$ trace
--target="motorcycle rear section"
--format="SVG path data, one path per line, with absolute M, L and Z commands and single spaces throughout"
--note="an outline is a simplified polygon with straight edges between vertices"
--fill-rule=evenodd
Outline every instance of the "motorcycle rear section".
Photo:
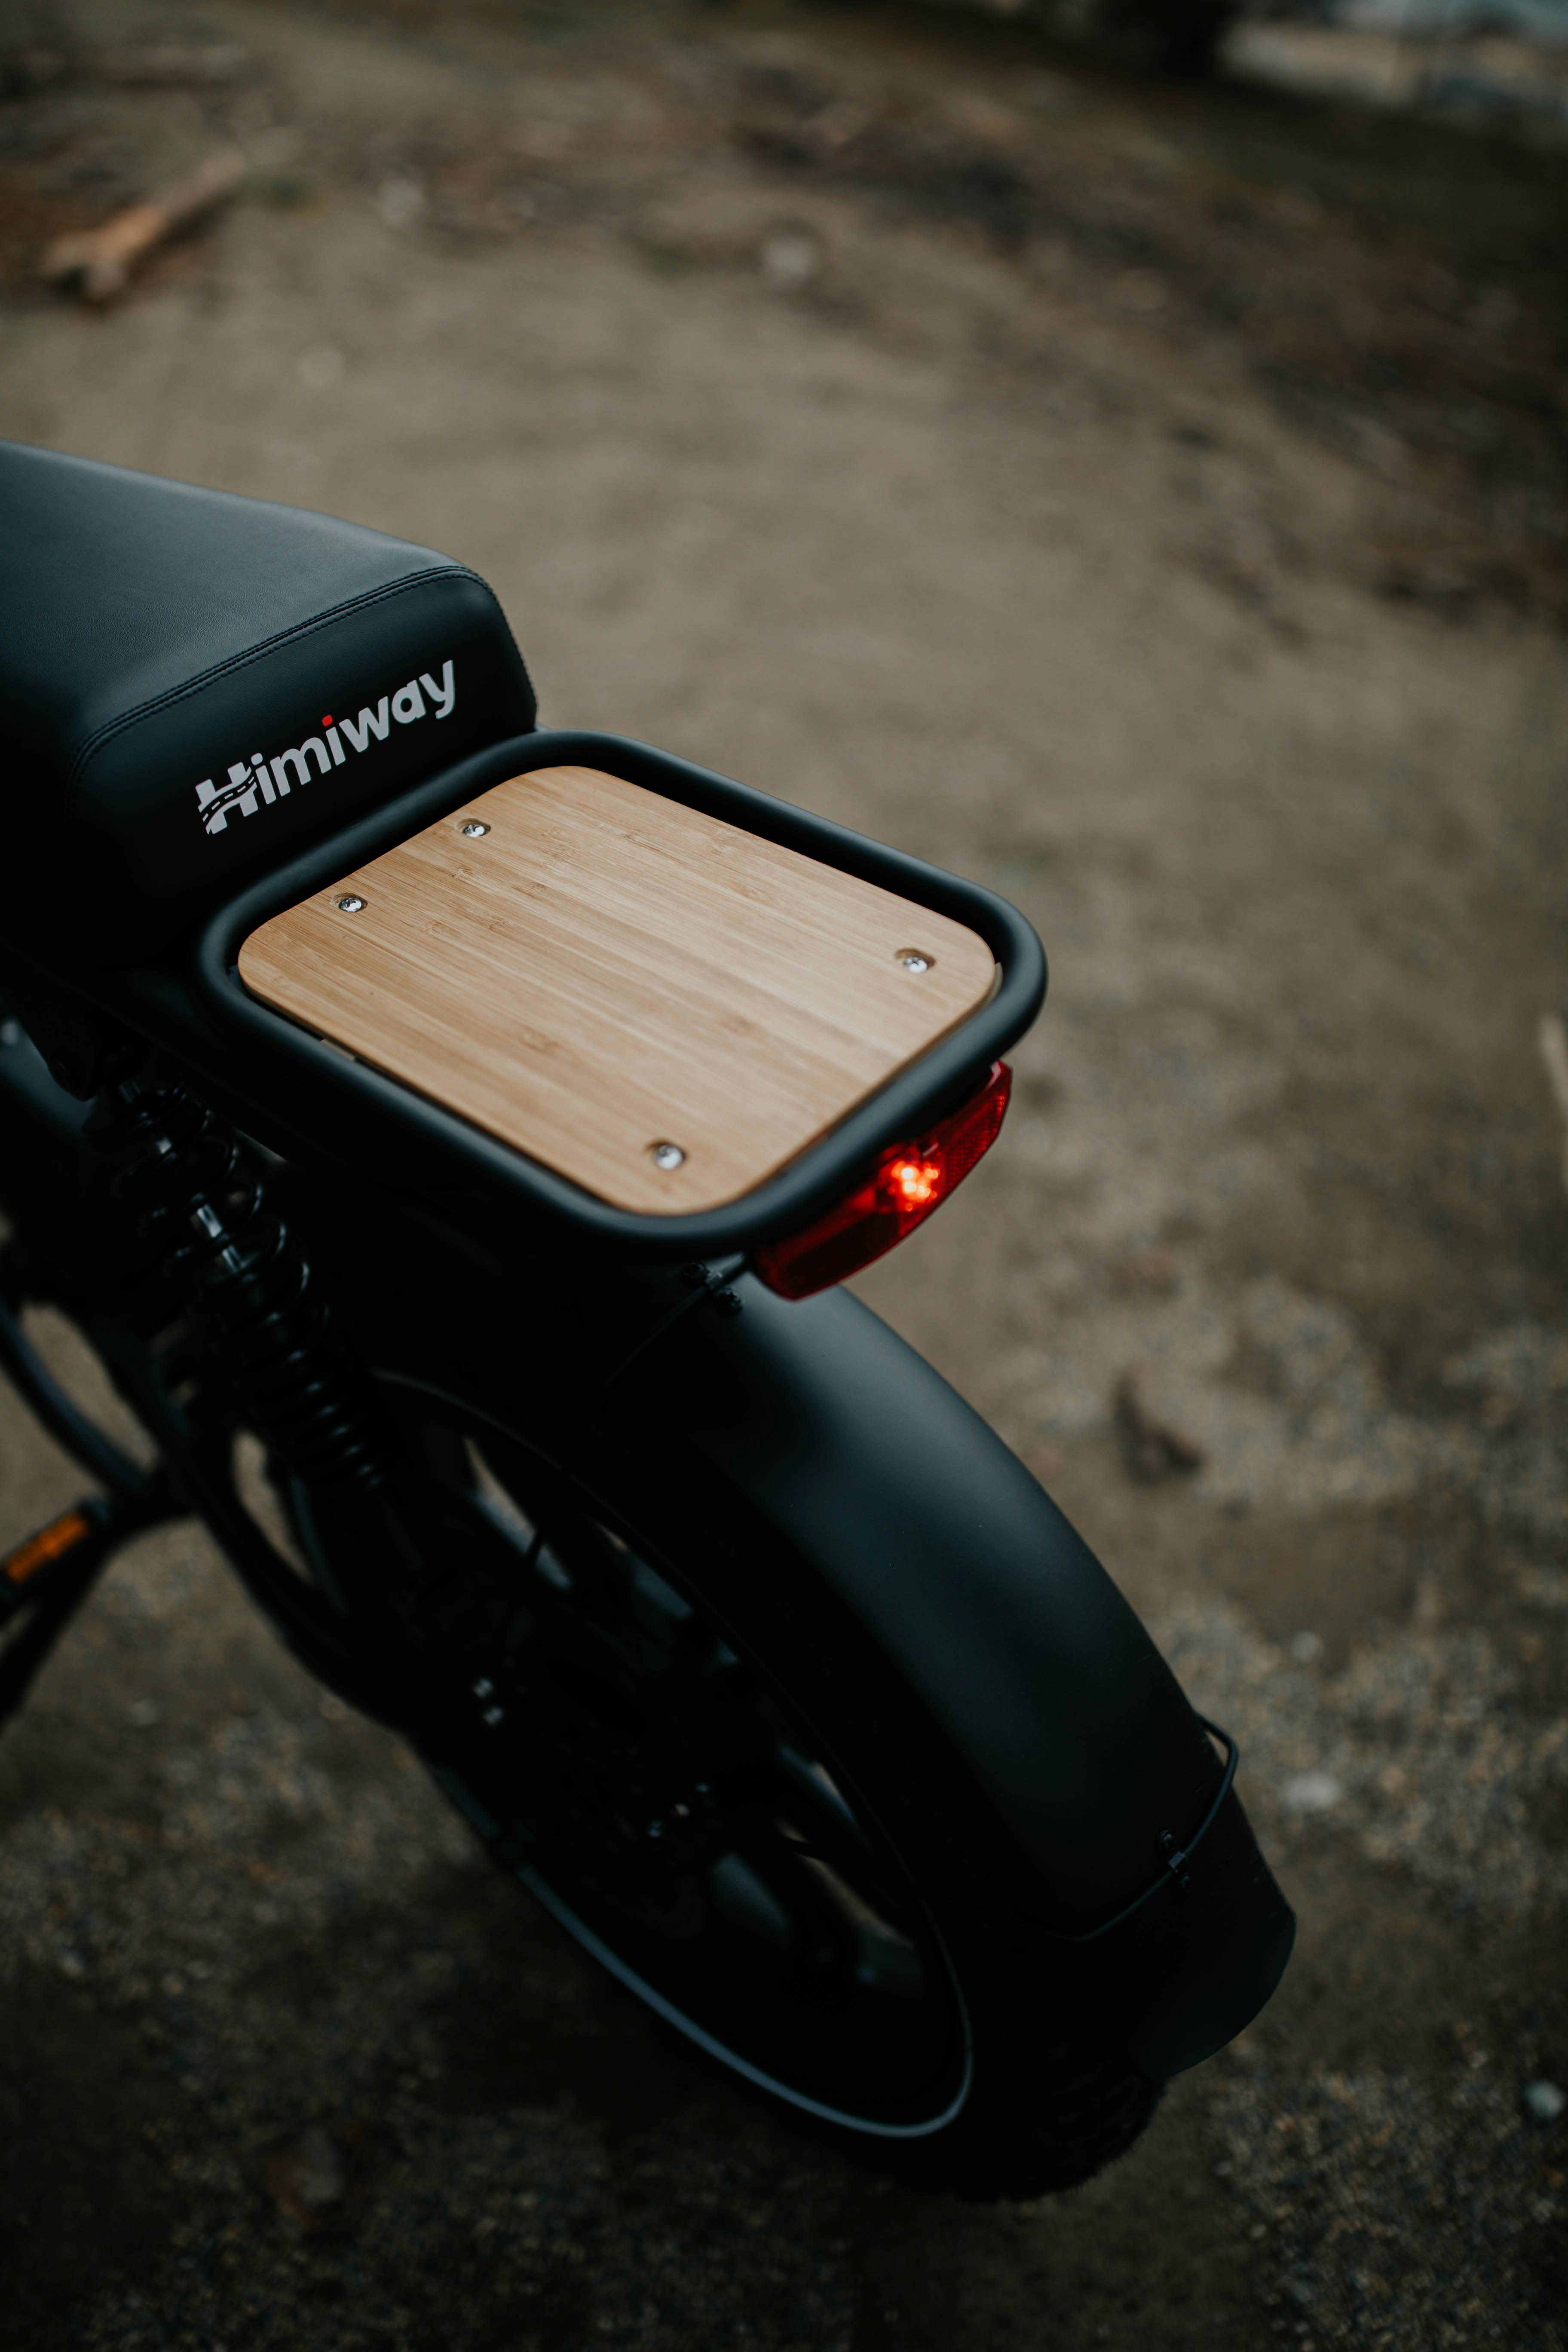
M 963 1174 L 1001 1116 L 998 1057 L 1038 1009 L 1045 965 L 1029 927 L 991 895 L 642 745 L 531 730 L 531 698 L 479 583 L 416 550 L 380 557 L 355 541 L 333 553 L 354 593 L 104 719 L 62 762 L 75 797 L 75 871 L 54 925 L 17 905 L 4 978 L 56 1075 L 19 1039 L 0 1051 L 0 1192 L 16 1227 L 11 1303 L 57 1288 L 105 1351 L 180 1484 L 282 1633 L 325 1679 L 407 1731 L 492 1850 L 593 1953 L 703 2049 L 786 2103 L 969 2189 L 1027 2191 L 1082 2179 L 1136 2136 L 1166 2077 L 1219 2047 L 1266 2001 L 1288 1957 L 1292 1924 L 1233 1792 L 1234 1751 L 1199 1723 L 1130 1609 L 1033 1480 L 934 1373 L 844 1293 L 787 1303 L 894 1240 Z M 87 1093 L 133 1220 L 186 1286 L 175 1350 L 126 1299 L 113 1245 L 89 1265 L 94 1182 L 78 1102 Z M 201 720 L 266 740 L 246 669 L 299 704 L 290 751 L 218 765 Z M 231 1473 L 234 1439 L 259 1433 L 293 1539 L 280 1545 L 245 1511 Z M 410 782 L 409 751 L 464 702 L 470 668 L 491 739 Z M 93 761 L 113 767 L 115 824 L 173 845 L 156 887 L 128 879 L 93 798 Z M 377 719 L 398 756 L 369 805 L 358 767 Z M 176 755 L 203 772 L 186 835 L 164 783 Z M 38 794 L 38 871 L 59 881 L 67 854 Z M 226 507 L 186 536 L 204 562 L 233 541 Z M 329 688 L 330 655 L 363 677 L 368 703 Z M 608 1055 L 559 1082 L 595 1021 Z M 359 799 L 326 796 L 339 765 Z
M 584 1295 L 567 1328 L 538 1318 L 524 1350 L 481 1324 L 413 1327 L 364 1299 L 357 1340 L 416 1428 L 463 1432 L 536 1530 L 594 1525 L 667 1585 L 795 1720 L 791 1744 L 852 1813 L 909 1906 L 881 1900 L 856 1879 L 834 1891 L 859 1936 L 889 1929 L 952 1999 L 951 2067 L 905 2065 L 889 2088 L 862 2083 L 859 2106 L 717 2030 L 662 1949 L 628 1950 L 605 1887 L 563 1869 L 536 1781 L 517 1775 L 540 1685 L 497 1639 L 480 1648 L 430 1749 L 449 1788 L 494 1850 L 587 1946 L 690 2037 L 792 2103 L 900 2149 L 902 2162 L 975 2192 L 1030 2193 L 1081 2179 L 1126 2145 L 1151 2114 L 1160 2083 L 1223 2045 L 1268 2000 L 1288 1957 L 1294 1923 L 1252 1839 L 1225 1763 L 1130 1609 L 1056 1507 L 975 1414 L 878 1318 L 841 1290 L 794 1307 L 743 1275 L 718 1295 L 694 1286 L 670 1306 L 613 1286 Z M 673 1895 L 705 1804 L 723 1801 L 723 1753 L 666 1754 L 655 1720 L 609 1709 L 594 1712 L 641 1749 L 638 1803 L 616 1826 Z M 867 2053 L 877 2039 L 841 1984 L 816 2012 Z M 842 1871 L 843 1848 L 805 1857 Z M 809 1819 L 795 1842 L 805 1853 L 821 1829 Z
M 361 1493 L 273 1459 L 272 1476 L 310 1583 L 281 1574 L 218 1468 L 224 1438 L 255 1421 L 244 1395 L 217 1396 L 200 1461 L 182 1455 L 157 1371 L 121 1336 L 110 1360 L 257 1598 L 313 1670 L 413 1738 L 500 1864 L 658 2012 L 737 2074 L 903 2168 L 974 2193 L 1033 2193 L 1085 2178 L 1137 2136 L 1166 2076 L 1221 2046 L 1269 1996 L 1292 1931 L 1218 1755 L 1130 1609 L 1033 1480 L 927 1365 L 843 1291 L 789 1305 L 731 1267 L 579 1266 L 563 1286 L 300 1159 L 270 1176 L 279 1207 L 334 1302 L 337 1347 L 371 1375 L 377 1424 L 396 1457 L 402 1548 Z M 10 1152 L 31 1133 L 32 1183 L 7 1157 L 5 1193 L 25 1230 L 68 1196 L 82 1117 L 22 1045 L 0 1054 Z

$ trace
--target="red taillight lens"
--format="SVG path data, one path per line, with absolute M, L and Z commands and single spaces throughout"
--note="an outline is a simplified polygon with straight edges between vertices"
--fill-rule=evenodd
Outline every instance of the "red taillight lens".
M 765 1285 L 785 1298 L 801 1299 L 839 1282 L 888 1252 L 923 1222 L 961 1182 L 994 1141 L 1009 1102 L 1012 1080 L 1011 1069 L 998 1061 L 975 1096 L 917 1142 L 897 1145 L 885 1152 L 868 1181 L 804 1232 L 758 1250 L 755 1269 Z

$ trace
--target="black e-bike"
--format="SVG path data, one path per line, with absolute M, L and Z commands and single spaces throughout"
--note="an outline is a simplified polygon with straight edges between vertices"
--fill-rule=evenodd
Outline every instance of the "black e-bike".
M 587 1950 L 714 2061 L 887 2160 L 973 2194 L 1029 2194 L 1078 2182 L 1132 2142 L 1169 2079 L 1234 2037 L 1274 1990 L 1294 1928 L 1234 1792 L 1235 1745 L 1194 1714 L 1130 1607 L 1036 1482 L 969 1408 L 839 1282 L 921 1221 L 990 1144 L 1006 1102 L 1005 1052 L 1039 1009 L 1046 967 L 1033 930 L 993 895 L 646 745 L 538 729 L 530 682 L 493 594 L 460 563 L 341 521 L 16 446 L 0 446 L 0 1364 L 92 1489 L 0 1562 L 0 1716 L 9 1713 L 114 1546 L 163 1517 L 198 1514 L 281 1637 L 332 1691 L 406 1736 L 493 1855 Z M 23 1321 L 40 1301 L 72 1319 L 157 1447 L 153 1469 L 133 1464 L 52 1379 Z

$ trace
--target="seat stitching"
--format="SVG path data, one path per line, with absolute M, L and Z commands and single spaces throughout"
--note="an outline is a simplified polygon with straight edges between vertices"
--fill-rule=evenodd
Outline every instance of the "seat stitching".
M 68 782 L 75 782 L 98 751 L 118 733 L 156 712 L 172 707 L 221 677 L 234 673 L 293 640 L 310 635 L 337 619 L 434 579 L 465 579 L 474 581 L 500 607 L 489 584 L 467 566 L 443 563 L 361 593 L 278 633 L 264 641 L 215 665 L 180 687 L 168 689 L 103 724 L 78 751 L 68 772 Z

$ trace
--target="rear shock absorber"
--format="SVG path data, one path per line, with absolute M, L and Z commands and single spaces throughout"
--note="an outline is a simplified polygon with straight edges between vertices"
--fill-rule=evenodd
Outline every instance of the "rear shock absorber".
M 272 1204 L 256 1155 L 182 1084 L 132 1078 L 101 1094 L 89 1121 L 89 1135 L 110 1164 L 114 1194 L 158 1266 L 190 1312 L 205 1352 L 243 1407 L 245 1420 L 292 1473 L 312 1486 L 379 1493 L 384 1486 L 371 1400 L 331 1346 L 307 1262 Z

